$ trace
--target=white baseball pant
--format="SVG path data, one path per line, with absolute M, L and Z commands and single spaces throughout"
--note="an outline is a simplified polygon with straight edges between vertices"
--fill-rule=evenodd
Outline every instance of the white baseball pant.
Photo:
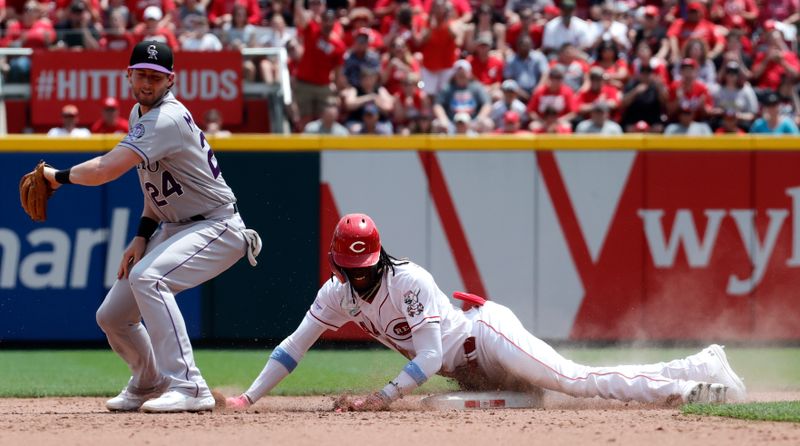
M 507 382 L 507 373 L 532 385 L 578 397 L 598 397 L 625 401 L 664 402 L 682 395 L 696 384 L 692 376 L 700 378 L 702 373 L 695 370 L 687 360 L 675 360 L 670 362 L 644 365 L 623 365 L 612 367 L 595 367 L 578 364 L 563 357 L 550 346 L 527 331 L 509 308 L 490 301 L 484 305 L 465 313 L 473 322 L 472 335 L 476 337 L 477 363 L 492 382 Z
M 130 271 L 129 278 L 116 281 L 96 313 L 97 323 L 105 333 L 112 348 L 128 365 L 132 374 L 127 390 L 140 395 L 157 390 L 178 390 L 192 397 L 208 396 L 210 392 L 195 363 L 190 341 L 183 318 L 175 298 L 180 291 L 194 287 L 217 276 L 245 255 L 247 245 L 241 232 L 246 228 L 238 213 L 224 218 L 185 223 L 163 223 L 148 243 L 146 254 Z

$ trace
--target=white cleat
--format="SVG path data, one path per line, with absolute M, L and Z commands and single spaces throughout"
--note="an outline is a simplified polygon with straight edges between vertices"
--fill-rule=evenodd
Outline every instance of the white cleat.
M 159 395 L 157 394 L 153 394 L 141 395 L 129 392 L 126 386 L 116 397 L 109 399 L 106 403 L 106 408 L 110 411 L 136 411 L 148 400 Z
M 708 357 L 706 362 L 709 367 L 707 381 L 722 384 L 728 388 L 727 393 L 727 402 L 743 402 L 746 398 L 746 388 L 741 378 L 734 372 L 727 359 L 723 346 L 712 344 L 700 353 Z
M 152 413 L 179 412 L 196 412 L 213 410 L 215 406 L 215 401 L 213 396 L 207 392 L 199 397 L 195 397 L 189 396 L 174 390 L 165 393 L 157 398 L 149 400 L 141 405 L 141 410 L 145 412 Z
M 688 390 L 683 396 L 683 398 L 685 403 L 702 403 L 721 404 L 726 402 L 726 395 L 728 388 L 722 384 L 714 383 L 697 383 Z

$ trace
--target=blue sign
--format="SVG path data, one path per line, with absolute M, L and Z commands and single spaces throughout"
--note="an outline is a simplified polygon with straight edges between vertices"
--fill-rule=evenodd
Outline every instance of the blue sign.
M 98 154 L 82 153 L 56 154 L 0 153 L 0 161 L 5 173 L 0 179 L 0 282 L 0 341 L 70 341 L 101 340 L 106 338 L 95 322 L 95 313 L 115 280 L 122 254 L 135 232 L 142 210 L 142 192 L 134 169 L 115 181 L 100 187 L 87 187 L 71 185 L 61 187 L 49 201 L 47 222 L 35 224 L 21 209 L 18 192 L 18 180 L 42 158 L 55 167 L 68 167 L 89 159 Z M 201 320 L 200 287 L 180 293 L 177 298 L 191 338 L 200 336 Z

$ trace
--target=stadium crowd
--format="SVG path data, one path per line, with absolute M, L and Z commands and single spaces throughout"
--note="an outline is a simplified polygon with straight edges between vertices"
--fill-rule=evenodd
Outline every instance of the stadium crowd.
M 214 51 L 252 47 L 283 47 L 288 50 L 294 102 L 289 114 L 295 132 L 338 134 L 384 134 L 445 133 L 454 134 L 597 133 L 601 134 L 648 133 L 703 135 L 717 133 L 768 133 L 797 134 L 800 121 L 798 87 L 800 72 L 796 26 L 800 20 L 800 0 L 630 0 L 624 1 L 552 0 L 327 0 L 189 0 L 0 0 L 0 26 L 3 46 L 79 50 L 129 51 L 137 41 L 158 39 L 182 51 Z M 270 57 L 244 60 L 243 75 L 250 81 L 275 82 L 278 67 Z M 30 72 L 30 59 L 21 55 L 2 60 L 0 67 L 7 82 L 26 82 Z

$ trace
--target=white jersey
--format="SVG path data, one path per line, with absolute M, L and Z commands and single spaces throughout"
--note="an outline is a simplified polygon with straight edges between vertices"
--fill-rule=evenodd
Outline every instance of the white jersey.
M 341 283 L 335 278 L 328 281 L 319 291 L 307 314 L 308 318 L 325 328 L 337 330 L 348 321 L 353 321 L 374 338 L 409 359 L 413 359 L 416 355 L 412 339 L 413 332 L 427 322 L 441 323 L 443 357 L 442 372 L 450 372 L 465 362 L 463 347 L 464 341 L 470 334 L 472 324 L 460 309 L 454 307 L 444 293 L 439 289 L 430 273 L 416 264 L 410 263 L 394 266 L 394 275 L 390 269 L 385 272 L 379 290 L 370 304 L 352 294 L 350 285 Z
M 195 216 L 207 214 L 218 208 L 235 203 L 236 198 L 222 176 L 217 160 L 203 133 L 195 123 L 190 112 L 174 96 L 171 92 L 167 92 L 163 99 L 148 112 L 140 117 L 140 104 L 134 105 L 129 118 L 130 132 L 119 144 L 137 153 L 143 161 L 137 169 L 144 196 L 150 198 L 151 207 L 164 222 L 182 222 Z

